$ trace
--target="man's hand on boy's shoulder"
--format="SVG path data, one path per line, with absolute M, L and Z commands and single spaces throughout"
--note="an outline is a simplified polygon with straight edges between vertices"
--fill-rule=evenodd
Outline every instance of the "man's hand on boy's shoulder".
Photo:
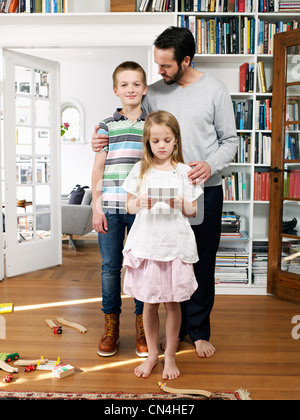
M 101 128 L 97 125 L 95 128 L 92 138 L 92 143 L 91 141 L 92 149 L 95 153 L 96 153 L 100 152 L 102 149 L 108 145 L 108 139 L 109 139 L 108 135 L 102 134 L 98 134 L 98 130 Z

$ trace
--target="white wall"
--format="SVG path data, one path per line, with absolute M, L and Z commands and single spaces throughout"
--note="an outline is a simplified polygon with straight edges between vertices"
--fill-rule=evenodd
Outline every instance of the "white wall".
M 94 158 L 94 154 L 91 149 L 91 138 L 94 130 L 94 126 L 102 119 L 111 115 L 120 104 L 119 100 L 114 94 L 112 88 L 112 73 L 116 66 L 126 60 L 133 60 L 138 62 L 147 70 L 147 50 L 138 48 L 132 49 L 104 48 L 100 50 L 86 51 L 79 55 L 75 62 L 71 58 L 68 63 L 65 59 L 61 65 L 61 99 L 72 97 L 81 103 L 85 111 L 85 144 L 62 144 L 61 156 L 62 164 L 62 193 L 69 193 L 76 184 L 87 185 L 91 186 L 91 174 Z
M 68 0 L 68 6 L 69 12 L 72 12 L 76 11 L 76 13 L 93 12 L 109 12 L 110 10 L 110 0 Z

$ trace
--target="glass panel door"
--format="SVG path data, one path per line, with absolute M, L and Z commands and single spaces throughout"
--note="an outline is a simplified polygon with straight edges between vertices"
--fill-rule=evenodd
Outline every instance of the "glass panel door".
M 59 90 L 58 86 L 59 68 L 58 63 L 5 50 L 4 52 L 6 79 L 4 90 L 4 108 L 5 164 L 5 178 L 7 195 L 5 205 L 5 211 L 9 216 L 7 222 L 7 254 L 6 261 L 7 277 L 61 263 L 61 225 L 60 190 L 60 149 Z
M 284 128 L 285 127 L 284 175 L 283 208 L 282 249 L 282 255 L 281 270 L 290 273 L 300 274 L 300 61 L 299 46 L 293 46 L 286 49 L 287 59 L 285 107 L 286 107 Z

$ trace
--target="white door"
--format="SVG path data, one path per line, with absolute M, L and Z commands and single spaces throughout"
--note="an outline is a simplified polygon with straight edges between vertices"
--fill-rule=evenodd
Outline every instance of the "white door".
M 59 63 L 3 49 L 3 70 L 4 78 L 3 101 L 4 123 L 4 154 L 6 245 L 6 276 L 10 277 L 52 266 L 62 264 L 61 235 L 60 174 L 60 116 Z

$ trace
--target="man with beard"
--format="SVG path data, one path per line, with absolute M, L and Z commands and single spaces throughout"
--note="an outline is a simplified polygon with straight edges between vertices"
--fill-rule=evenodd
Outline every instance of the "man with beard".
M 143 102 L 143 107 L 146 112 L 161 110 L 168 111 L 176 117 L 181 127 L 184 159 L 191 167 L 189 175 L 191 182 L 200 182 L 204 184 L 204 217 L 203 222 L 199 224 L 199 217 L 191 221 L 197 243 L 199 260 L 194 266 L 195 273 L 199 286 L 190 300 L 182 304 L 182 323 L 180 335 L 181 340 L 188 334 L 194 342 L 197 354 L 200 358 L 213 356 L 216 350 L 210 342 L 210 315 L 214 304 L 215 290 L 214 282 L 216 253 L 219 245 L 221 229 L 221 218 L 223 202 L 223 193 L 221 183 L 221 171 L 229 166 L 236 154 L 238 146 L 233 108 L 230 94 L 224 84 L 208 74 L 198 71 L 191 66 L 195 53 L 195 41 L 191 32 L 187 28 L 170 27 L 157 38 L 154 44 L 154 59 L 158 66 L 158 73 L 164 78 L 150 86 Z M 107 143 L 107 138 L 97 134 L 98 126 L 95 130 L 92 140 L 92 147 L 95 152 L 101 150 Z

